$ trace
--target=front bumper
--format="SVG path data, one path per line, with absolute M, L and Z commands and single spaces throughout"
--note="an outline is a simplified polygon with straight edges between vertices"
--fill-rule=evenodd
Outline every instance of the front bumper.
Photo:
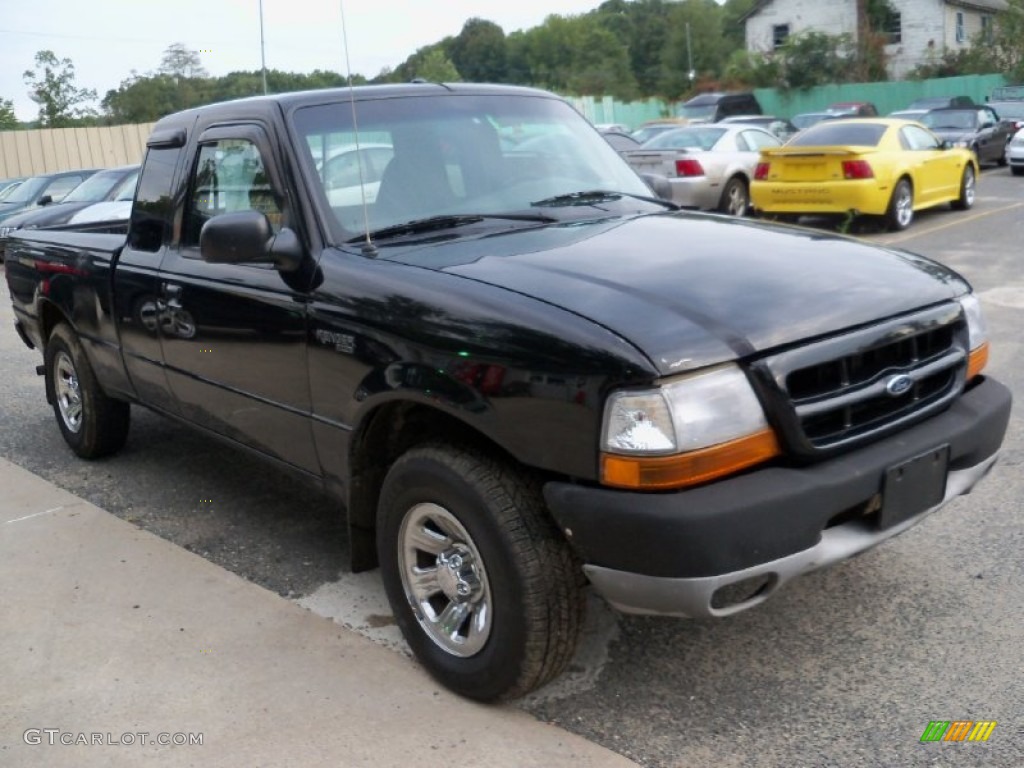
M 957 496 L 966 493 L 993 467 L 1006 430 L 1012 398 L 1007 388 L 988 378 L 962 395 L 947 411 L 886 439 L 821 463 L 800 467 L 771 466 L 708 485 L 670 493 L 643 494 L 554 482 L 545 485 L 545 497 L 554 517 L 586 564 L 585 570 L 597 592 L 623 612 L 693 617 L 724 616 L 758 605 L 789 579 L 853 556 L 909 528 Z M 948 474 L 942 501 L 890 528 L 879 527 L 879 512 L 885 475 L 892 468 L 946 444 L 949 448 Z M 750 586 L 751 594 L 732 597 Z

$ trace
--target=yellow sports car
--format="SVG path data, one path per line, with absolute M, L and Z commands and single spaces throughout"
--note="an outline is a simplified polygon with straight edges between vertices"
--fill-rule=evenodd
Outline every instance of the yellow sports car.
M 950 147 L 917 122 L 895 119 L 857 119 L 823 121 L 797 134 L 784 147 L 763 149 L 750 189 L 752 206 L 761 214 L 786 218 L 806 214 L 863 214 L 884 216 L 890 230 L 903 230 L 911 224 L 915 211 L 949 202 L 957 209 L 968 209 L 975 203 L 978 163 L 970 149 Z

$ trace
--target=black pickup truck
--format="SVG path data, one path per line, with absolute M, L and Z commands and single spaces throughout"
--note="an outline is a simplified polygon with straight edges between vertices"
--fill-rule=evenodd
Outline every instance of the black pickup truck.
M 6 275 L 22 340 L 42 352 L 46 393 L 66 442 L 84 459 L 111 454 L 125 444 L 131 404 L 152 408 L 300 474 L 337 497 L 348 518 L 355 570 L 380 566 L 397 621 L 421 663 L 452 689 L 481 700 L 520 695 L 555 677 L 571 659 L 581 627 L 586 585 L 625 612 L 692 617 L 727 616 L 760 603 L 792 577 L 855 555 L 904 530 L 978 482 L 995 463 L 1010 413 L 1010 392 L 984 374 L 989 342 L 979 303 L 962 277 L 925 258 L 818 232 L 685 212 L 651 196 L 647 186 L 566 101 L 524 88 L 419 83 L 248 99 L 180 113 L 159 121 L 150 139 L 131 217 L 118 232 L 36 231 L 11 238 Z

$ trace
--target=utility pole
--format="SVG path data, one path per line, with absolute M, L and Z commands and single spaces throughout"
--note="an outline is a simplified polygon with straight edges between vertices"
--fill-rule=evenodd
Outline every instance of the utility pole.
M 686 38 L 688 58 L 688 78 L 692 87 L 696 74 L 693 65 L 693 61 L 691 37 L 691 30 L 690 23 L 686 21 Z
M 263 94 L 266 95 L 268 93 L 265 55 L 264 23 L 263 25 L 263 0 L 259 0 L 260 39 L 261 43 L 261 59 L 262 81 Z

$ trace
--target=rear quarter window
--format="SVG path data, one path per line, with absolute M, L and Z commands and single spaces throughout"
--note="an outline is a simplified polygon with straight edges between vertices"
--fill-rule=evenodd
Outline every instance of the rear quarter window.
M 860 146 L 873 147 L 878 146 L 887 129 L 886 125 L 876 123 L 858 122 L 851 122 L 840 123 L 824 122 L 808 128 L 791 139 L 787 145 L 792 146 Z

